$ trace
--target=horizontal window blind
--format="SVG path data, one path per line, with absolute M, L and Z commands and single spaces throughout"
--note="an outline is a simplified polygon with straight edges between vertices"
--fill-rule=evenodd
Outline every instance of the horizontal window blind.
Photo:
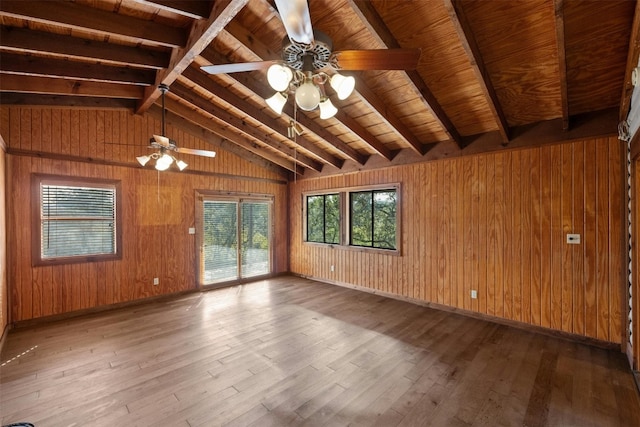
M 96 187 L 41 184 L 41 191 L 41 255 L 43 259 L 48 258 L 93 255 L 114 254 L 116 250 L 116 191 L 114 186 Z

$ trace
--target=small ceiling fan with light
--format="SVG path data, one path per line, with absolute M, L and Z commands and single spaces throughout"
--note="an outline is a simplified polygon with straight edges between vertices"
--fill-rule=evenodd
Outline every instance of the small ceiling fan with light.
M 421 53 L 420 49 L 386 49 L 333 51 L 333 43 L 327 35 L 312 28 L 307 0 L 275 0 L 276 6 L 279 12 L 287 34 L 282 43 L 282 59 L 264 61 L 213 65 L 200 67 L 209 74 L 223 74 L 259 70 L 267 70 L 267 79 L 269 84 L 276 92 L 266 102 L 277 114 L 281 114 L 289 96 L 294 95 L 296 106 L 305 111 L 320 110 L 320 118 L 327 119 L 336 115 L 337 109 L 326 94 L 326 83 L 330 85 L 340 100 L 346 99 L 354 90 L 355 80 L 353 76 L 342 75 L 337 71 L 378 70 L 408 70 L 416 68 Z
M 174 164 L 181 172 L 189 165 L 182 160 L 177 159 L 172 153 L 173 152 L 184 154 L 198 155 L 212 158 L 216 156 L 216 152 L 211 151 L 178 147 L 176 142 L 165 136 L 165 94 L 169 89 L 167 85 L 163 84 L 158 86 L 161 92 L 162 106 L 162 135 L 153 135 L 150 140 L 149 148 L 158 150 L 150 155 L 146 155 L 135 157 L 142 167 L 152 160 L 155 162 L 155 169 L 159 171 L 164 171 L 168 169 Z

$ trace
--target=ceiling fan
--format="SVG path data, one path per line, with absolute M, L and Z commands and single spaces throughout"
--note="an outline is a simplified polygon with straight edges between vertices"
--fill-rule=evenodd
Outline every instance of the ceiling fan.
M 265 101 L 277 114 L 281 114 L 289 94 L 294 94 L 297 107 L 310 112 L 319 106 L 321 119 L 329 118 L 337 113 L 337 109 L 331 102 L 326 94 L 325 84 L 329 83 L 340 100 L 346 99 L 352 92 L 355 86 L 355 78 L 342 75 L 337 71 L 376 70 L 407 70 L 416 68 L 421 53 L 420 49 L 386 49 L 333 51 L 333 41 L 325 34 L 312 28 L 307 0 L 274 0 L 287 34 L 282 43 L 282 59 L 253 62 L 209 65 L 200 68 L 210 74 L 223 74 L 248 71 L 267 70 L 267 80 L 276 93 Z
M 135 159 L 144 167 L 151 159 L 155 160 L 155 168 L 159 171 L 167 170 L 174 162 L 180 171 L 184 170 L 188 165 L 187 163 L 174 157 L 171 152 L 197 155 L 214 158 L 217 152 L 211 151 L 178 147 L 176 142 L 165 136 L 165 93 L 169 90 L 168 86 L 160 83 L 159 88 L 161 92 L 162 102 L 162 135 L 153 135 L 150 140 L 150 144 L 148 148 L 152 148 L 158 150 L 150 155 L 139 156 Z

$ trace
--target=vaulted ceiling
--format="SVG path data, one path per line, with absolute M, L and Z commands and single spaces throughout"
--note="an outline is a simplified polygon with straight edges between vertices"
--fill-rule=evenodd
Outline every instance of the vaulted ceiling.
M 292 99 L 279 117 L 263 101 L 273 94 L 263 70 L 210 76 L 199 68 L 206 65 L 279 59 L 285 30 L 273 1 L 261 0 L 189 1 L 151 0 L 1 1 L 0 6 L 0 103 L 7 105 L 52 105 L 99 108 L 129 108 L 139 114 L 160 112 L 160 83 L 171 87 L 166 97 L 167 118 L 173 125 L 189 129 L 207 129 L 228 150 L 300 174 L 334 173 L 531 144 L 611 132 L 628 109 L 631 70 L 638 50 L 637 1 L 628 0 L 487 0 L 481 1 L 461 0 L 308 0 L 313 27 L 329 35 L 335 50 L 402 48 L 418 48 L 422 51 L 416 70 L 354 71 L 356 91 L 344 101 L 328 93 L 339 111 L 332 119 L 320 120 L 318 112 L 294 111 Z M 293 118 L 302 126 L 302 134 L 289 139 L 287 129 Z

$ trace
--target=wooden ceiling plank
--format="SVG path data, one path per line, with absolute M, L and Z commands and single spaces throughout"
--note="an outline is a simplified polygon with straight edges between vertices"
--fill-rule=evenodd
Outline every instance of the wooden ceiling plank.
M 167 123 L 180 123 L 179 119 L 188 121 L 223 139 L 220 148 L 242 155 L 242 151 L 234 150 L 233 145 L 263 158 L 292 172 L 297 170 L 299 174 L 305 168 L 296 168 L 293 161 L 279 155 L 273 153 L 262 148 L 259 144 L 239 133 L 219 126 L 209 117 L 204 116 L 195 109 L 190 108 L 171 99 L 167 99 L 167 113 L 166 115 Z M 158 107 L 155 104 L 150 111 Z
M 201 19 L 205 18 L 210 14 L 211 2 L 198 0 L 133 0 L 140 3 L 149 4 L 170 12 L 195 19 Z
M 109 66 L 104 64 L 94 64 L 34 56 L 21 55 L 6 53 L 1 53 L 0 58 L 0 72 L 22 75 L 50 76 L 91 81 L 98 81 L 140 85 L 145 86 L 153 83 L 156 74 L 151 70 Z
M 57 0 L 41 1 L 35 1 L 3 0 L 0 4 L 0 16 L 9 16 L 31 20 L 46 24 L 58 25 L 111 35 L 123 36 L 138 42 L 142 40 L 156 44 L 171 47 L 183 46 L 187 40 L 184 30 L 154 22 L 129 16 L 122 15 L 71 2 Z
M 276 173 L 284 177 L 288 175 L 288 170 L 294 171 L 293 163 L 285 163 L 288 167 L 284 167 L 241 146 L 236 143 L 214 133 L 211 129 L 211 121 L 203 120 L 199 124 L 191 121 L 193 114 L 203 119 L 205 118 L 196 112 L 185 107 L 181 107 L 178 111 L 173 112 L 168 110 L 165 113 L 165 119 L 167 124 L 180 129 L 210 144 L 217 149 L 226 151 L 242 158 L 263 168 Z M 149 110 L 149 114 L 158 119 L 162 118 L 162 108 L 154 104 Z M 203 127 L 206 123 L 207 127 Z
M 1 50 L 5 51 L 25 53 L 35 53 L 40 52 L 83 59 L 97 60 L 110 63 L 142 68 L 160 69 L 168 66 L 170 57 L 168 52 L 156 50 L 145 49 L 141 47 L 133 47 L 98 41 L 82 39 L 75 37 L 12 27 L 2 27 L 0 30 Z
M 3 92 L 0 96 L 3 105 L 34 105 L 64 108 L 73 108 L 120 109 L 127 109 L 132 110 L 135 106 L 135 101 L 131 99 L 80 96 L 60 95 L 48 95 L 28 93 Z
M 158 72 L 156 79 L 156 84 L 146 89 L 143 97 L 137 109 L 136 113 L 142 113 L 148 109 L 160 96 L 159 84 L 170 86 L 177 78 L 209 44 L 235 15 L 244 7 L 248 0 L 222 0 L 216 1 L 208 19 L 204 20 L 199 20 L 194 23 L 189 33 L 188 42 L 184 48 L 174 49 L 168 68 Z
M 133 99 L 139 99 L 143 93 L 143 89 L 139 86 L 110 83 L 72 80 L 42 77 L 25 76 L 4 74 L 0 80 L 0 92 L 7 92 L 35 93 L 46 94 L 71 95 L 103 97 Z
M 231 105 L 245 114 L 263 123 L 269 124 L 269 128 L 283 136 L 287 134 L 288 126 L 284 124 L 281 120 L 275 120 L 260 110 L 250 103 L 240 98 L 214 82 L 206 75 L 192 68 L 190 68 L 184 71 L 183 76 L 184 77 Z M 301 135 L 296 138 L 296 143 L 322 161 L 339 169 L 343 166 L 344 161 L 323 150 Z
M 509 129 L 507 121 L 485 65 L 474 35 L 472 30 L 466 17 L 461 2 L 454 0 L 444 0 L 449 16 L 458 35 L 458 37 L 468 57 L 477 80 L 483 93 L 503 139 L 504 144 L 509 142 Z
M 287 146 L 281 142 L 271 137 L 255 127 L 241 119 L 215 106 L 205 99 L 197 95 L 193 94 L 192 90 L 178 83 L 172 87 L 171 92 L 182 99 L 191 104 L 214 116 L 240 132 L 250 137 L 265 143 L 281 152 L 289 158 L 306 167 L 319 171 L 323 169 L 323 164 Z
M 410 81 L 415 92 L 424 99 L 424 104 L 449 138 L 455 142 L 461 148 L 463 143 L 461 136 L 436 98 L 422 78 L 416 70 L 406 70 L 405 73 Z M 387 48 L 401 48 L 401 47 L 376 10 L 370 1 L 362 0 L 348 0 L 349 5 L 368 29 L 372 36 L 376 38 L 381 45 Z
M 634 88 L 631 79 L 633 69 L 637 67 L 640 54 L 640 2 L 637 2 L 635 9 L 633 22 L 630 37 L 624 81 L 620 106 L 619 117 L 620 121 L 626 120 L 629 113 L 631 101 L 631 96 Z
M 227 34 L 243 45 L 255 55 L 257 60 L 262 60 L 266 58 L 272 59 L 274 56 L 273 52 L 238 24 L 232 24 L 225 30 Z M 364 164 L 368 157 L 362 155 L 334 136 L 329 136 L 329 132 L 319 130 L 320 126 L 311 124 L 313 119 L 304 119 L 305 115 L 297 115 L 297 121 L 319 137 L 323 139 L 330 145 L 337 149 L 350 158 L 360 164 Z M 344 123 L 341 123 L 347 127 L 363 142 L 368 145 L 370 141 L 375 141 L 376 146 L 379 148 L 382 144 L 368 132 L 361 134 L 352 129 Z M 226 61 L 220 54 L 211 52 L 209 48 L 206 53 L 202 56 L 213 64 Z M 263 98 L 267 98 L 272 95 L 264 93 L 264 90 L 258 90 L 250 89 Z M 357 126 L 357 129 L 365 129 L 361 126 Z M 294 117 L 290 116 L 291 120 Z M 373 149 L 378 152 L 375 148 Z
M 570 125 L 569 120 L 569 108 L 568 97 L 567 74 L 566 54 L 565 35 L 564 10 L 564 0 L 554 0 L 555 21 L 555 25 L 557 49 L 558 62 L 560 82 L 560 88 L 562 112 L 562 127 L 564 130 L 568 130 Z

